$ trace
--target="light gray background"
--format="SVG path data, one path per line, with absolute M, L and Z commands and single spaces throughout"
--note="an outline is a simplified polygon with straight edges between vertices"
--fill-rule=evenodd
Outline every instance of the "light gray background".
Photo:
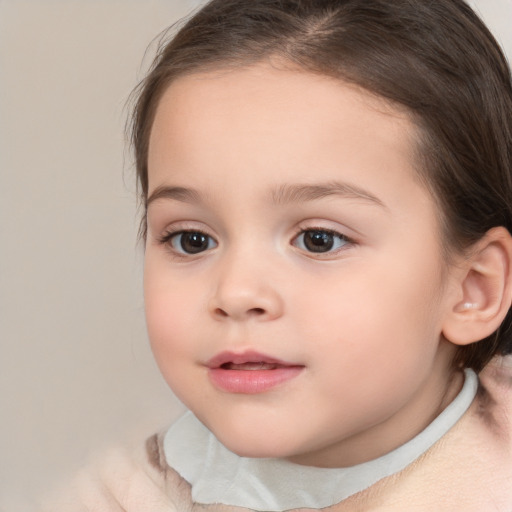
M 145 334 L 141 285 L 142 249 L 136 245 L 137 219 L 134 178 L 124 138 L 125 101 L 151 59 L 142 60 L 147 45 L 159 32 L 200 3 L 192 0 L 0 0 L 0 429 L 0 509 L 11 512 L 27 506 L 23 502 L 81 466 L 88 454 L 117 440 L 154 432 L 177 416 L 182 409 L 161 378 L 151 356 Z M 512 57 L 512 0 L 477 0 L 473 2 Z

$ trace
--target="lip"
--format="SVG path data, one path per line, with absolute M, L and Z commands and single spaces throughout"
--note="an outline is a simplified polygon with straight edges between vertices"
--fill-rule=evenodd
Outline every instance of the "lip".
M 288 362 L 254 351 L 246 351 L 242 353 L 236 353 L 227 351 L 218 354 L 207 362 L 208 374 L 213 385 L 221 390 L 231 393 L 254 394 L 266 392 L 292 379 L 300 374 L 304 368 L 304 365 Z

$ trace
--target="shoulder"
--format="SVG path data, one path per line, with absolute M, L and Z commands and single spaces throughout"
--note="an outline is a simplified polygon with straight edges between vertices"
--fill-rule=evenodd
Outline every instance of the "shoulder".
M 450 431 L 421 459 L 404 472 L 404 478 L 400 486 L 395 487 L 395 497 L 399 503 L 408 503 L 408 510 L 461 510 L 479 512 L 512 512 L 512 356 L 494 358 L 479 376 L 480 386 L 477 396 L 471 407 L 455 427 Z M 393 510 L 403 510 L 396 506 Z
M 426 453 L 401 472 L 384 479 L 365 491 L 352 497 L 332 508 L 332 512 L 423 512 L 427 510 L 477 512 L 512 512 L 512 355 L 494 359 L 480 375 L 480 387 L 474 402 L 461 420 Z
M 195 504 L 192 499 L 190 485 L 172 468 L 167 464 L 163 447 L 165 431 L 151 436 L 147 440 L 130 447 L 125 446 L 113 447 L 92 461 L 72 479 L 46 497 L 43 502 L 35 507 L 36 512 L 219 512 L 250 512 L 248 509 L 221 505 L 210 505 L 206 506 Z
M 494 422 L 501 426 L 511 437 L 512 419 L 512 354 L 507 356 L 499 357 L 493 359 L 480 374 L 480 380 L 485 399 L 481 406 L 485 411 L 491 413 L 494 417 Z
M 162 446 L 162 434 L 157 434 L 135 447 L 113 447 L 92 462 L 59 490 L 46 498 L 38 510 L 45 512 L 186 512 L 192 509 L 189 485 L 173 470 L 165 462 Z

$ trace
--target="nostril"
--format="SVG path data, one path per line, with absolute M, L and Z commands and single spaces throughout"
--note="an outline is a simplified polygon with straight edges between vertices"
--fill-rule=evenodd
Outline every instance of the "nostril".
M 236 306 L 231 308 L 226 308 L 216 307 L 212 309 L 212 313 L 218 320 L 231 318 L 236 319 L 251 318 L 263 318 L 267 315 L 268 311 L 266 308 L 259 307 L 247 308 L 242 307 L 242 304 L 239 304 L 240 307 Z

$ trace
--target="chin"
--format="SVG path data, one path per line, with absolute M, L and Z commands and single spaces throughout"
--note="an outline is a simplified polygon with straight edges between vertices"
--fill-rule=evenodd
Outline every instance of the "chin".
M 259 407 L 249 406 L 245 406 L 231 409 L 220 408 L 224 413 L 219 415 L 219 410 L 191 408 L 198 418 L 216 437 L 227 449 L 239 456 L 253 458 L 286 458 L 303 452 L 304 443 L 312 433 L 295 427 L 287 414 L 276 413 L 264 403 Z
M 237 455 L 241 457 L 254 458 L 284 458 L 290 455 L 281 448 L 279 449 L 269 446 L 256 445 L 249 440 L 245 442 L 239 442 L 235 443 L 221 439 L 219 439 L 224 446 Z
M 287 435 L 286 444 L 281 437 L 275 433 L 271 433 L 263 431 L 255 432 L 244 431 L 243 433 L 237 432 L 233 432 L 233 430 L 215 429 L 210 429 L 221 443 L 229 450 L 241 457 L 256 458 L 285 458 L 291 456 L 294 452 L 293 448 L 289 446 L 290 436 Z

